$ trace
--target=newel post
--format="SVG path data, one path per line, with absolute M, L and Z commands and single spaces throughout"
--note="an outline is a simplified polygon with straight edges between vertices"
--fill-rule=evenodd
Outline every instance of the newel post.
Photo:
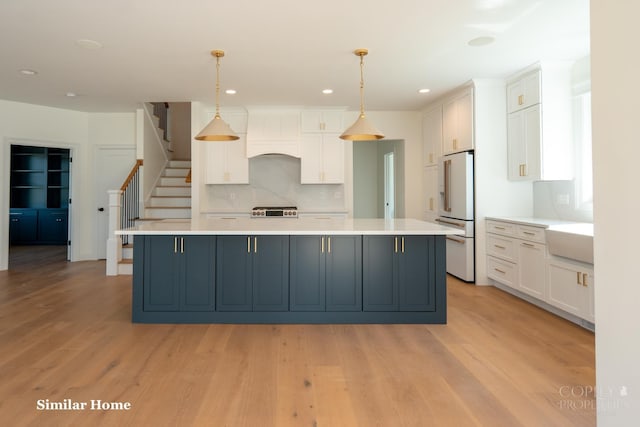
M 106 252 L 107 256 L 106 263 L 106 275 L 113 276 L 118 274 L 118 264 L 122 257 L 122 241 L 121 236 L 115 234 L 115 231 L 121 229 L 121 220 L 120 216 L 121 210 L 121 196 L 123 192 L 120 190 L 108 190 L 109 200 L 108 222 L 109 228 Z

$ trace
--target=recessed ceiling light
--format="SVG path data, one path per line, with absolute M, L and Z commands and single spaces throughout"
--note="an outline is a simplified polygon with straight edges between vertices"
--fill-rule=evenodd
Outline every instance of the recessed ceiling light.
M 101 43 L 94 40 L 86 39 L 80 39 L 75 41 L 77 45 L 86 49 L 93 49 L 91 50 L 103 48 L 103 45 Z
M 333 92 L 333 90 L 331 89 L 323 89 L 322 92 L 324 94 L 332 94 Z
M 430 89 L 424 88 L 423 89 L 419 89 L 418 92 L 422 94 L 425 94 L 430 92 Z
M 72 92 L 68 92 L 64 95 L 67 97 L 76 97 L 77 95 L 76 93 Z
M 495 41 L 495 37 L 485 36 L 481 36 L 483 37 L 478 37 L 468 41 L 468 45 L 473 47 L 477 47 L 489 45 Z
M 233 95 L 237 93 L 237 91 L 233 89 L 227 89 L 225 92 L 226 94 Z
M 38 74 L 38 72 L 37 71 L 29 69 L 22 69 L 18 71 L 23 75 L 29 76 L 33 76 Z

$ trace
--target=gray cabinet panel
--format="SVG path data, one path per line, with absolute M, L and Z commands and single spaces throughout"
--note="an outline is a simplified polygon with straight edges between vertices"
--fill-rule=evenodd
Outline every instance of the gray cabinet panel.
M 361 236 L 327 236 L 326 265 L 326 311 L 362 311 L 362 240 Z
M 322 236 L 290 236 L 290 311 L 325 311 L 325 262 L 324 253 L 322 250 Z
M 176 256 L 175 247 L 175 240 L 174 236 L 157 236 L 147 236 L 144 241 L 144 256 L 145 260 L 144 269 L 144 311 L 177 311 L 179 308 L 179 280 L 180 270 L 179 265 L 180 259 Z
M 215 237 L 207 236 L 191 236 L 182 238 L 181 249 L 185 252 L 180 256 L 184 259 L 182 276 L 184 280 L 182 288 L 181 309 L 187 311 L 209 311 L 214 310 L 215 306 L 214 284 L 213 280 L 215 276 Z
M 399 311 L 433 311 L 435 307 L 435 271 L 434 238 L 430 236 L 404 236 L 404 251 L 400 252 L 398 258 L 399 266 L 398 270 L 399 278 Z
M 289 241 L 288 236 L 271 236 L 265 235 L 252 238 L 253 247 L 252 254 L 253 311 L 287 311 L 289 307 Z
M 220 311 L 252 311 L 253 306 L 252 299 L 252 283 L 250 245 L 249 236 L 218 236 L 216 248 L 216 309 Z
M 366 311 L 396 311 L 398 307 L 397 265 L 396 267 L 397 259 L 395 255 L 395 236 L 366 236 L 363 241 L 363 281 L 364 285 L 363 294 L 363 309 Z

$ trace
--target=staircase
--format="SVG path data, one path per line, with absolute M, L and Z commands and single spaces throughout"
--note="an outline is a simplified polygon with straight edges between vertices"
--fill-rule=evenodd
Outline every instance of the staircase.
M 189 175 L 191 168 L 191 160 L 170 160 L 166 167 L 144 208 L 144 217 L 137 221 L 156 221 L 166 219 L 187 219 L 191 218 L 191 184 Z M 133 271 L 133 244 L 131 243 L 122 246 L 122 260 L 118 262 L 118 275 L 131 275 Z

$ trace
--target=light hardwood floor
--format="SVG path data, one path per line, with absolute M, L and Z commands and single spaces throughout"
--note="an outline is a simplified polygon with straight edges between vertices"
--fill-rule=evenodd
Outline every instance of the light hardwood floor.
M 595 426 L 595 401 L 591 389 L 595 383 L 594 334 L 492 287 L 476 287 L 448 278 L 449 315 L 447 325 L 147 325 L 130 323 L 131 276 L 106 277 L 104 261 L 68 263 L 44 249 L 35 252 L 39 257 L 32 263 L 22 250 L 12 251 L 9 271 L 0 272 L 0 425 L 43 425 L 312 426 Z M 129 411 L 37 411 L 37 400 L 89 402 L 93 400 L 131 402 Z

